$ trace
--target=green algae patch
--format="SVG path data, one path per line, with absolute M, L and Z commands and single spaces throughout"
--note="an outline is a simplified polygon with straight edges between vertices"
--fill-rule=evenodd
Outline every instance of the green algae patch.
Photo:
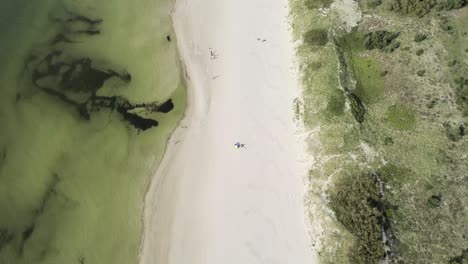
M 412 129 L 416 127 L 416 120 L 415 113 L 409 108 L 405 106 L 401 105 L 392 105 L 387 109 L 386 113 L 386 117 L 389 125 L 393 128 L 400 130 L 408 130 Z

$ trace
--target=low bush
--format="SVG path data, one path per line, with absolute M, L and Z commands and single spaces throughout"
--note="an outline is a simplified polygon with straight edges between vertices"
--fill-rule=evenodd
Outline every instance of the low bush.
M 370 8 L 374 8 L 381 5 L 382 4 L 382 0 L 370 0 L 367 2 L 367 6 Z
M 429 197 L 428 201 L 428 205 L 432 208 L 436 208 L 440 206 L 442 200 L 440 195 L 431 195 L 433 196 Z
M 313 29 L 304 34 L 304 42 L 311 45 L 316 46 L 323 46 L 327 44 L 328 40 L 328 35 L 327 30 L 323 29 Z
M 388 4 L 391 10 L 401 14 L 409 14 L 416 15 L 422 17 L 429 13 L 433 8 L 440 11 L 445 10 L 459 9 L 467 5 L 468 0 L 407 0 L 389 0 Z
M 333 0 L 306 0 L 305 3 L 306 8 L 311 9 L 328 8 L 333 2 Z
M 359 174 L 355 175 L 349 175 L 342 178 L 335 185 L 334 192 L 330 193 L 330 207 L 335 213 L 337 220 L 356 237 L 356 245 L 351 255 L 353 263 L 379 263 L 383 258 L 385 254 L 381 231 L 380 218 L 384 217 L 375 205 L 380 200 L 377 185 L 370 175 L 364 174 Z
M 427 37 L 426 35 L 422 33 L 419 33 L 415 35 L 414 40 L 416 42 L 420 42 L 424 41 Z
M 389 32 L 384 30 L 382 31 L 376 31 L 368 33 L 365 36 L 364 44 L 365 48 L 370 50 L 374 49 L 378 49 L 384 51 L 392 52 L 400 46 L 400 42 L 396 41 L 396 39 L 399 35 L 399 32 Z

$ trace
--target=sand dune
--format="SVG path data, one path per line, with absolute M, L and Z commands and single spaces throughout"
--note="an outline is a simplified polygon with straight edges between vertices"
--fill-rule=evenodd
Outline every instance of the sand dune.
M 288 13 L 287 0 L 274 1 L 268 0 L 177 0 L 172 16 L 182 62 L 186 67 L 188 87 L 188 108 L 185 117 L 170 138 L 167 152 L 153 180 L 146 197 L 144 241 L 140 257 L 140 264 L 248 264 L 252 263 L 285 264 L 315 263 L 315 255 L 311 248 L 307 230 L 303 203 L 304 181 L 307 172 L 306 153 L 293 119 L 293 101 L 299 91 L 293 64 L 293 52 L 287 20 Z M 237 141 L 246 144 L 246 149 L 236 149 L 233 145 Z

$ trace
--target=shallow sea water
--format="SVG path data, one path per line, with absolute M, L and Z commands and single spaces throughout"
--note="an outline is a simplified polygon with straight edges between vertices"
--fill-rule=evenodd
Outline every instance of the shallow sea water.
M 0 0 L 0 264 L 19 263 L 74 263 L 125 264 L 136 263 L 141 237 L 143 200 L 145 189 L 163 153 L 168 135 L 182 116 L 185 105 L 185 91 L 180 78 L 175 43 L 165 39 L 171 33 L 169 13 L 172 2 L 167 0 L 115 1 L 68 0 L 14 1 Z M 104 97 L 124 99 L 132 104 L 174 102 L 174 108 L 168 113 L 157 112 L 145 107 L 136 108 L 128 111 L 119 111 L 117 107 L 96 107 L 88 98 Z M 72 62 L 89 58 L 91 67 L 103 75 L 115 74 L 104 80 L 94 77 L 84 77 L 73 71 L 72 87 L 61 88 L 58 76 L 64 77 Z M 125 117 L 124 112 L 155 120 L 160 124 L 147 130 L 138 129 Z M 64 95 L 71 100 L 87 106 L 89 120 L 77 107 L 56 94 Z M 39 72 L 52 72 L 55 64 L 64 66 L 52 74 L 37 79 Z M 62 52 L 57 56 L 49 56 L 50 62 L 48 66 L 43 61 L 53 52 Z M 53 87 L 54 92 L 48 92 L 42 87 Z M 84 88 L 96 84 L 93 91 Z M 86 64 L 79 64 L 76 69 L 83 69 Z

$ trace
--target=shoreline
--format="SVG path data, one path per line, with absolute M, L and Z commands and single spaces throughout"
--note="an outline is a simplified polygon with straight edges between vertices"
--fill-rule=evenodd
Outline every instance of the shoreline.
M 172 42 L 176 43 L 177 59 L 180 71 L 180 80 L 186 92 L 186 106 L 182 117 L 167 138 L 163 157 L 155 169 L 153 176 L 149 177 L 146 190 L 145 190 L 143 206 L 143 215 L 141 219 L 142 225 L 141 240 L 138 253 L 138 263 L 146 263 L 142 261 L 142 254 L 147 236 L 145 230 L 152 227 L 147 226 L 145 219 L 152 219 L 153 211 L 147 212 L 148 201 L 155 203 L 156 199 L 155 198 L 158 194 L 157 190 L 161 183 L 164 179 L 164 175 L 159 175 L 160 170 L 163 166 L 167 166 L 168 161 L 166 160 L 171 158 L 171 153 L 175 151 L 174 148 L 177 149 L 176 145 L 177 141 L 174 142 L 173 138 L 180 138 L 184 136 L 185 129 L 183 124 L 190 122 L 191 111 L 192 105 L 190 93 L 192 92 L 189 86 L 190 84 L 190 77 L 187 71 L 187 67 L 181 56 L 178 37 L 175 31 L 173 16 L 174 11 L 177 0 L 173 0 L 172 7 L 169 14 L 171 22 Z M 153 188 L 154 190 L 150 192 Z
M 189 114 L 189 104 L 188 95 L 189 91 L 188 87 L 189 77 L 187 73 L 186 67 L 181 58 L 178 47 L 177 48 L 177 59 L 179 66 L 181 78 L 181 82 L 187 96 L 186 105 L 184 112 L 181 118 L 177 123 L 173 130 L 169 135 L 166 141 L 166 148 L 165 146 L 163 157 L 160 161 L 155 168 L 152 176 L 148 177 L 149 178 L 146 185 L 143 202 L 143 214 L 141 218 L 142 225 L 141 236 L 138 253 L 138 263 L 141 263 L 141 257 L 145 242 L 146 237 L 145 232 L 146 228 L 145 219 L 147 219 L 147 200 L 154 201 L 156 200 L 153 198 L 147 198 L 148 196 L 151 197 L 158 193 L 154 191 L 150 193 L 150 189 L 159 187 L 158 183 L 154 184 L 153 185 L 153 181 L 157 181 L 161 179 L 162 176 L 157 175 L 160 168 L 166 158 L 172 156 L 169 154 L 173 151 L 174 145 L 169 143 L 178 143 L 170 140 L 175 136 L 176 138 L 183 135 L 183 123 L 187 121 Z M 175 42 L 177 46 L 177 38 L 174 31 L 172 31 L 173 35 L 172 36 Z M 172 17 L 171 15 L 171 27 L 173 26 Z M 172 8 L 171 13 L 172 15 L 173 10 Z
M 276 119 L 257 129 L 264 130 L 279 148 L 270 147 L 274 154 L 264 153 L 253 145 L 255 141 L 248 141 L 246 152 L 244 159 L 226 154 L 234 163 L 250 165 L 251 174 L 261 176 L 263 170 L 280 177 L 272 185 L 267 178 L 252 181 L 248 186 L 241 182 L 232 182 L 231 176 L 221 181 L 216 176 L 223 170 L 229 174 L 233 169 L 225 159 L 219 160 L 220 167 L 209 163 L 211 159 L 219 158 L 219 144 L 211 142 L 221 140 L 228 144 L 222 147 L 223 151 L 231 152 L 231 142 L 213 131 L 230 124 L 219 121 L 220 116 L 213 108 L 228 114 L 232 102 L 219 100 L 224 106 L 218 109 L 216 98 L 230 98 L 235 90 L 226 88 L 228 83 L 221 74 L 222 70 L 233 71 L 237 74 L 245 74 L 235 67 L 240 64 L 225 65 L 222 60 L 230 55 L 232 60 L 236 60 L 239 56 L 218 51 L 216 47 L 231 48 L 220 34 L 216 27 L 210 29 L 196 24 L 215 22 L 220 29 L 238 31 L 225 21 L 225 3 L 217 3 L 210 0 L 199 0 L 193 2 L 205 2 L 189 10 L 187 1 L 177 0 L 171 12 L 171 17 L 183 79 L 186 84 L 187 107 L 182 118 L 168 139 L 165 153 L 154 176 L 152 176 L 145 195 L 142 236 L 139 253 L 139 263 L 217 263 L 221 260 L 232 262 L 253 263 L 264 255 L 266 260 L 294 260 L 306 263 L 314 263 L 315 256 L 310 246 L 311 241 L 307 234 L 308 229 L 304 204 L 305 194 L 305 181 L 307 165 L 297 163 L 297 157 L 288 159 L 288 155 L 309 155 L 298 148 L 300 139 L 297 135 L 298 129 L 293 124 L 292 97 L 299 94 L 298 73 L 290 74 L 294 66 L 290 55 L 294 53 L 290 30 L 286 29 L 290 50 L 283 51 L 284 40 L 277 34 L 271 42 L 279 42 L 268 48 L 273 55 L 279 50 L 289 62 L 287 66 L 270 61 L 260 49 L 252 53 L 252 47 L 245 47 L 250 54 L 262 57 L 260 73 L 266 77 L 270 75 L 265 70 L 287 80 L 278 82 L 297 91 L 287 94 L 287 105 L 282 107 L 282 111 L 276 110 Z M 252 109 L 260 117 L 269 117 L 263 108 L 275 110 L 273 105 L 285 100 L 282 96 L 272 95 L 275 102 Z M 242 198 L 238 192 L 250 192 L 253 185 L 259 185 L 253 188 L 272 188 L 266 193 L 250 194 L 253 201 L 235 201 Z M 257 223 L 259 219 L 246 219 L 246 209 L 258 215 L 264 206 L 268 208 L 262 223 Z M 271 239 L 245 238 L 230 228 L 238 228 L 246 237 L 260 229 L 260 237 L 275 235 Z M 281 14 L 280 6 L 286 8 L 284 15 L 288 17 L 286 0 L 273 10 L 257 8 L 253 13 L 260 10 L 267 15 L 274 11 Z M 241 206 L 232 206 L 228 211 L 216 199 L 240 202 Z M 268 79 L 253 79 L 264 87 L 279 88 Z M 236 192 L 224 194 L 219 188 L 232 188 L 238 184 Z M 255 159 L 257 154 L 263 157 L 260 166 L 245 159 Z M 297 178 L 294 183 L 283 178 L 290 173 Z M 271 160 L 284 161 L 290 165 L 274 164 L 271 169 Z M 231 247 L 239 247 L 243 254 L 229 252 Z M 285 137 L 291 142 L 284 145 L 276 140 Z M 269 140 L 260 139 L 255 135 L 252 139 L 268 144 Z M 292 210 L 297 219 L 289 219 L 288 210 Z M 261 43 L 253 39 L 242 39 L 256 45 Z M 238 221 L 225 218 L 224 214 L 231 214 Z M 275 129 L 285 134 L 275 137 Z M 219 234 L 231 232 L 228 239 Z M 272 200 L 267 204 L 263 204 L 269 199 L 278 199 L 277 204 Z M 254 156 L 247 154 L 252 145 Z M 220 249 L 220 239 L 227 245 Z M 238 115 L 248 117 L 250 113 L 245 112 Z M 243 122 L 232 115 L 232 121 Z M 287 228 L 295 229 L 293 236 Z M 198 155 L 206 158 L 195 161 Z M 261 208 L 249 209 L 253 204 Z M 246 106 L 253 107 L 253 102 L 248 102 Z M 290 184 L 290 190 L 281 190 Z M 250 127 L 251 133 L 256 131 L 255 127 Z M 263 96 L 268 89 L 263 87 Z M 240 56 L 248 60 L 251 56 Z M 202 177 L 206 178 L 202 181 L 195 179 Z M 178 161 L 186 164 L 177 166 Z M 288 21 L 282 27 L 289 27 Z M 219 89 L 228 89 L 222 93 Z M 255 122 L 247 124 L 256 126 Z M 234 83 L 240 82 L 234 78 Z M 282 93 L 277 90 L 273 93 Z

